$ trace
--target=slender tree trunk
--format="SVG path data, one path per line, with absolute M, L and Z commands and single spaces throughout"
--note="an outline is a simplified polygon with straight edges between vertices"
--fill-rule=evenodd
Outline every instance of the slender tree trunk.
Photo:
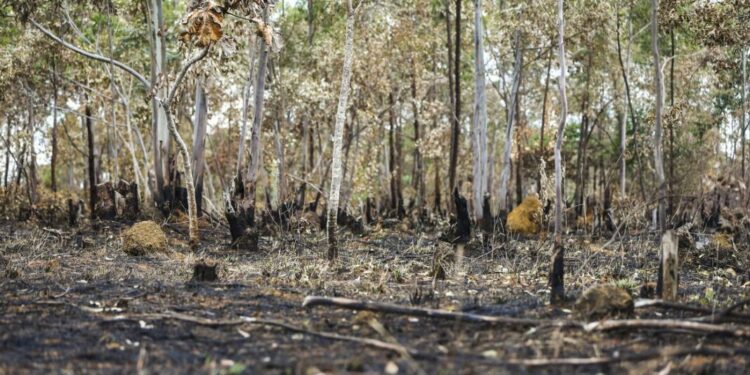
M 586 70 L 586 83 L 584 88 L 583 99 L 581 102 L 581 120 L 576 163 L 576 187 L 574 195 L 575 209 L 577 216 L 586 216 L 585 208 L 587 172 L 587 156 L 586 154 L 589 129 L 590 78 L 593 61 L 593 52 L 590 45 L 588 51 Z
M 503 156 L 503 161 L 500 179 L 499 191 L 498 195 L 499 209 L 501 213 L 507 213 L 511 208 L 508 199 L 509 184 L 511 172 L 511 153 L 513 142 L 513 133 L 516 107 L 523 63 L 523 50 L 520 38 L 521 34 L 521 30 L 516 30 L 514 36 L 515 61 L 514 66 L 513 83 L 508 113 L 505 142 Z
M 253 80 L 255 65 L 255 52 L 257 48 L 257 44 L 252 42 L 255 39 L 252 39 L 249 47 L 249 57 L 250 67 L 243 92 L 242 117 L 242 123 L 240 133 L 240 137 L 235 175 L 239 176 L 241 172 L 244 159 L 244 150 L 246 141 L 246 137 L 250 97 L 253 84 Z
M 56 171 L 58 151 L 57 138 L 57 105 L 58 90 L 57 83 L 56 64 L 53 57 L 52 64 L 53 105 L 52 112 L 53 116 L 51 140 L 50 174 L 51 189 L 53 192 L 57 192 L 57 184 Z
M 314 11 L 313 0 L 307 0 L 307 23 L 308 28 L 307 37 L 308 45 L 312 45 L 315 30 L 314 23 Z
M 171 176 L 169 159 L 170 139 L 165 110 L 158 102 L 155 96 L 152 100 L 152 148 L 154 159 L 154 169 L 156 181 L 154 196 L 159 203 L 163 203 L 165 188 L 165 176 Z M 159 80 L 166 72 L 166 55 L 165 30 L 162 0 L 149 0 L 149 26 L 151 42 L 151 86 L 156 87 Z M 167 86 L 163 84 L 158 91 L 158 97 L 167 98 Z
M 518 124 L 515 134 L 516 140 L 515 140 L 517 155 L 516 161 L 510 163 L 515 165 L 515 171 L 516 205 L 520 205 L 523 199 L 523 184 L 522 167 L 523 153 L 522 142 L 523 122 L 521 121 L 520 108 L 520 100 L 518 100 L 516 106 L 516 124 Z
M 487 143 L 487 111 L 485 91 L 485 68 L 483 42 L 484 33 L 482 21 L 482 5 L 481 0 L 474 0 L 475 10 L 474 53 L 475 51 L 475 89 L 473 123 L 473 147 L 474 151 L 473 166 L 473 174 L 474 216 L 478 223 L 483 222 L 484 218 L 483 206 L 484 198 L 487 192 L 486 177 L 488 166 Z
M 561 107 L 560 114 L 560 121 L 557 131 L 557 136 L 554 155 L 555 161 L 555 190 L 556 194 L 555 205 L 555 229 L 552 262 L 552 268 L 550 273 L 551 303 L 559 303 L 563 302 L 565 297 L 564 278 L 564 249 L 562 239 L 562 216 L 563 212 L 562 179 L 562 160 L 561 153 L 564 130 L 567 116 L 566 73 L 564 35 L 564 31 L 565 23 L 564 19 L 563 0 L 558 0 L 558 43 L 559 51 L 558 55 L 560 68 L 559 84 L 560 102 Z
M 91 115 L 91 108 L 87 102 L 85 109 L 85 126 L 87 134 L 88 178 L 90 212 L 92 220 L 96 218 L 95 210 L 97 202 L 97 192 L 96 188 L 98 183 L 95 162 L 96 157 L 95 152 L 95 135 Z
M 231 197 L 228 203 L 225 215 L 229 223 L 233 244 L 237 247 L 245 246 L 247 250 L 254 251 L 258 249 L 258 236 L 255 227 L 256 185 L 261 163 L 261 139 L 265 86 L 268 58 L 268 48 L 261 38 L 257 38 L 257 44 L 259 49 L 258 68 L 255 85 L 254 110 L 250 141 L 250 159 L 245 176 L 241 173 L 237 173 L 234 180 Z M 263 9 L 263 21 L 268 22 L 268 9 Z M 242 149 L 240 149 L 238 157 L 238 168 L 242 163 Z
M 414 162 L 413 185 L 415 192 L 416 207 L 421 216 L 421 214 L 424 202 L 424 182 L 423 161 L 419 146 L 421 134 L 419 115 L 420 107 L 417 95 L 416 68 L 414 65 L 411 80 L 412 105 L 414 120 L 414 151 L 413 156 Z M 413 60 L 411 64 L 415 64 Z
M 542 111 L 542 116 L 540 130 L 540 136 L 539 155 L 540 163 L 543 159 L 545 154 L 545 127 L 547 119 L 547 107 L 549 87 L 550 78 L 551 66 L 553 55 L 552 51 L 550 51 L 548 60 L 546 77 L 545 80 L 545 87 L 543 96 Z M 537 180 L 537 192 L 541 195 L 542 190 L 541 181 L 541 171 Z
M 658 39 L 658 14 L 659 0 L 652 0 L 651 18 L 652 46 L 652 50 L 654 61 L 654 80 L 656 95 L 655 113 L 654 148 L 655 174 L 658 190 L 658 214 L 659 228 L 660 232 L 666 230 L 666 221 L 665 198 L 666 194 L 662 145 L 662 123 L 663 101 L 663 82 L 659 52 Z
M 669 161 L 668 184 L 667 214 L 670 215 L 673 213 L 674 196 L 674 163 L 675 159 L 674 146 L 674 122 L 670 122 L 669 127 Z M 675 90 L 675 85 L 674 81 L 676 56 L 675 55 L 675 38 L 674 27 L 670 27 L 671 48 L 670 55 L 670 108 L 674 108 Z
M 626 195 L 626 175 L 627 171 L 626 154 L 627 135 L 626 132 L 626 122 L 622 100 L 617 100 L 616 109 L 616 114 L 619 133 L 619 168 L 620 196 L 624 198 Z
M 7 127 L 6 127 L 5 150 L 5 157 L 4 182 L 4 186 L 7 190 L 8 184 L 9 171 L 10 163 L 11 146 L 10 142 L 12 123 L 9 115 L 6 120 Z
M 461 131 L 460 126 L 461 99 L 460 90 L 461 86 L 460 81 L 460 76 L 461 68 L 460 63 L 461 41 L 461 4 L 462 0 L 456 0 L 455 41 L 453 71 L 454 75 L 453 114 L 451 121 L 452 125 L 449 173 L 449 185 L 451 192 L 454 188 L 456 183 L 456 171 L 459 152 L 460 135 Z
M 352 1 L 348 0 L 348 11 L 346 25 L 346 29 L 342 73 L 339 98 L 335 120 L 335 128 L 334 128 L 331 182 L 327 207 L 327 226 L 329 250 L 328 251 L 328 258 L 331 262 L 338 258 L 337 225 L 338 208 L 342 176 L 342 146 L 344 127 L 344 123 L 346 119 L 346 115 L 352 70 L 354 35 L 355 11 L 352 7 Z
M 194 167 L 193 176 L 195 183 L 196 214 L 200 217 L 203 212 L 203 190 L 204 170 L 205 162 L 204 158 L 205 146 L 205 141 L 207 126 L 207 100 L 205 91 L 202 80 L 200 78 L 196 84 L 195 97 L 195 110 L 193 126 L 193 138 L 192 163 Z
M 638 150 L 637 135 L 637 123 L 631 97 L 627 69 L 623 59 L 620 38 L 620 17 L 618 12 L 617 18 L 616 39 L 617 43 L 618 59 L 620 64 L 625 90 L 631 121 L 631 123 L 633 134 L 633 149 L 635 150 L 636 160 L 638 164 L 638 178 L 640 191 L 642 200 L 645 200 L 645 189 L 643 177 L 643 171 L 642 164 Z
M 745 161 L 746 157 L 745 148 L 746 139 L 747 121 L 747 112 L 746 108 L 747 94 L 747 71 L 746 67 L 747 63 L 747 50 L 744 46 L 741 50 L 742 81 L 741 108 L 741 125 L 742 129 L 741 133 L 742 141 L 741 145 L 742 159 L 742 176 L 744 181 L 746 172 L 745 169 Z
M 35 204 L 38 197 L 38 189 L 37 156 L 35 146 L 35 135 L 34 124 L 35 112 L 33 106 L 33 102 L 30 101 L 29 104 L 27 129 L 29 136 L 29 171 L 27 177 L 29 192 L 30 203 Z

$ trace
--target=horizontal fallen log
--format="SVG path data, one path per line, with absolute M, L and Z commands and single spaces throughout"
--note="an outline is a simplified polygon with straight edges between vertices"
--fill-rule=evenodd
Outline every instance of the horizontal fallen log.
M 331 306 L 361 311 L 363 310 L 382 313 L 431 318 L 496 325 L 539 326 L 547 325 L 556 326 L 582 326 L 579 322 L 556 320 L 535 319 L 482 315 L 470 313 L 458 312 L 453 312 L 444 310 L 404 306 L 393 304 L 334 297 L 308 296 L 303 301 L 303 307 L 326 306 Z

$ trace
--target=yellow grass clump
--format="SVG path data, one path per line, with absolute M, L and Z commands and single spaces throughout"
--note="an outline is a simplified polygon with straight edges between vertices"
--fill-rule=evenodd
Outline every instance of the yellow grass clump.
M 539 233 L 542 216 L 542 205 L 535 193 L 526 197 L 521 204 L 514 208 L 507 218 L 507 227 L 510 232 L 519 234 L 530 235 Z
M 130 255 L 137 256 L 146 255 L 158 252 L 167 252 L 167 241 L 166 236 L 159 225 L 153 221 L 143 221 L 133 225 L 122 233 L 123 247 L 123 251 Z

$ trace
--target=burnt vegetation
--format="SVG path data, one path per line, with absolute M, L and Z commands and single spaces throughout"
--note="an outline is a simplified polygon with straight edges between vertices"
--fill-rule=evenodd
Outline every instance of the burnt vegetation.
M 209 373 L 213 374 L 426 373 L 746 373 L 750 360 L 750 174 L 747 163 L 747 70 L 750 6 L 746 1 L 622 0 L 565 2 L 561 0 L 482 2 L 412 0 L 395 4 L 363 0 L 286 2 L 260 0 L 0 1 L 0 373 Z

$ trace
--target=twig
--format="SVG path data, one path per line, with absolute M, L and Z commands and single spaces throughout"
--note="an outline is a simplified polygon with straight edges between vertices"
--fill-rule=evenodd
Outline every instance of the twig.
M 585 331 L 598 331 L 602 332 L 620 329 L 654 329 L 677 330 L 696 333 L 713 334 L 721 334 L 736 337 L 750 338 L 750 332 L 731 325 L 718 325 L 692 321 L 670 320 L 645 319 L 643 320 L 608 320 L 590 323 L 584 326 Z
M 451 320 L 498 325 L 537 326 L 543 325 L 562 326 L 581 326 L 580 323 L 569 321 L 560 321 L 537 319 L 516 318 L 512 317 L 483 315 L 426 308 L 403 306 L 392 304 L 333 297 L 307 296 L 303 302 L 303 307 L 326 306 L 332 306 L 356 310 L 362 310 L 392 314 Z

